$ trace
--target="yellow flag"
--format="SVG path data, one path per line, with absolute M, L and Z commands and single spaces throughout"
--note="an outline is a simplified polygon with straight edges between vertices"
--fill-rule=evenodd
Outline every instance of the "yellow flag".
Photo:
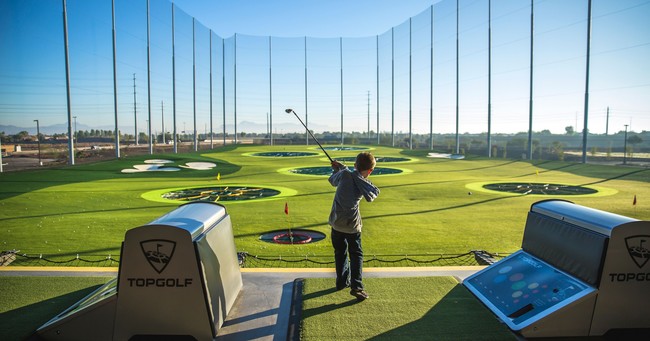
M 220 181 L 220 173 L 218 173 L 217 177 L 217 181 Z
M 539 170 L 536 170 L 536 175 L 539 175 Z

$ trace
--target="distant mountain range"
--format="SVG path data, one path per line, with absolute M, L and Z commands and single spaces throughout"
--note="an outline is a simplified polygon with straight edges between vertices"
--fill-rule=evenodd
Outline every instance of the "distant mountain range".
M 0 132 L 3 132 L 7 135 L 14 135 L 19 133 L 22 131 L 27 131 L 31 135 L 36 135 L 37 131 L 35 123 L 34 126 L 26 127 L 19 127 L 12 125 L 0 125 Z M 39 129 L 41 134 L 47 135 L 58 134 L 67 134 L 68 129 L 67 124 L 55 124 L 53 125 L 40 125 Z M 92 128 L 86 125 L 81 124 L 77 124 L 77 130 L 103 129 L 104 130 L 113 130 L 113 127 L 94 127 Z
M 238 133 L 244 132 L 249 133 L 266 133 L 267 127 L 265 123 L 262 124 L 248 121 L 242 121 L 237 124 L 237 129 Z M 14 135 L 26 130 L 31 135 L 36 135 L 37 131 L 36 126 L 24 127 L 19 127 L 12 125 L 0 125 L 0 132 L 4 132 L 7 135 Z M 68 129 L 67 124 L 55 124 L 53 125 L 41 125 L 39 128 L 41 134 L 49 135 L 56 134 L 66 134 Z M 300 132 L 304 131 L 304 127 L 300 123 L 290 124 L 274 125 L 273 130 L 274 134 Z M 78 123 L 75 130 L 90 131 L 91 129 L 110 130 L 114 130 L 114 126 L 105 126 L 93 127 L 83 124 Z M 320 132 L 328 129 L 327 126 L 319 125 L 310 125 L 310 129 Z M 134 129 L 133 126 L 121 126 L 122 133 L 132 133 Z M 222 125 L 215 123 L 213 129 L 215 133 L 220 133 L 223 129 Z M 228 133 L 232 133 L 235 127 L 231 124 L 227 124 L 226 129 Z M 205 125 L 197 127 L 197 131 L 202 134 L 205 133 Z M 146 126 L 138 126 L 139 132 L 145 132 Z M 177 133 L 182 134 L 183 126 L 177 126 Z M 160 132 L 160 127 L 152 127 L 153 133 Z M 187 134 L 191 134 L 191 127 L 186 125 Z M 166 130 L 171 131 L 170 126 L 165 126 Z

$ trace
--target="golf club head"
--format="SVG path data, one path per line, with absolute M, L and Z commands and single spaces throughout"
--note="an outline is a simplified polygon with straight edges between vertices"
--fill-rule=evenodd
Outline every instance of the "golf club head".
M 292 113 L 293 111 L 293 109 L 286 109 L 285 112 L 288 113 Z

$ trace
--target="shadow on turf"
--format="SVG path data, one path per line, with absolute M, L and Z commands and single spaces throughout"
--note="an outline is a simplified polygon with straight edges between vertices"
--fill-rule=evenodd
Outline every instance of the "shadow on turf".
M 552 165 L 555 163 L 548 161 L 544 162 L 538 163 L 531 163 L 532 166 L 542 168 L 546 170 L 540 172 L 540 173 L 550 171 L 562 170 L 564 172 L 576 175 L 595 178 L 601 178 L 598 180 L 593 182 L 582 184 L 583 185 L 592 185 L 623 178 L 639 173 L 649 171 L 650 169 L 646 168 L 635 169 L 631 168 L 631 171 L 623 173 L 615 172 L 619 174 L 613 175 L 605 171 L 615 169 L 619 170 L 624 168 L 622 167 L 604 166 L 603 171 L 593 167 L 594 165 L 578 163 L 570 163 L 566 165 L 555 168 L 546 167 L 542 166 L 547 163 Z M 646 178 L 630 179 L 634 181 L 641 181 L 650 182 L 650 177 L 644 177 Z M 569 163 L 564 161 L 561 163 Z M 534 174 L 532 173 L 528 175 Z
M 370 340 L 390 340 L 398 339 L 421 340 L 517 340 L 516 336 L 504 325 L 500 323 L 495 323 L 496 318 L 487 317 L 486 308 L 477 300 L 471 294 L 464 286 L 458 284 L 449 291 L 446 296 L 442 299 L 419 319 L 369 339 Z
M 9 311 L 0 314 L 0 328 L 3 340 L 22 340 L 33 341 L 42 339 L 33 334 L 38 328 L 52 318 L 100 287 L 101 285 L 90 286 L 90 287 L 45 300 Z
M 569 164 L 555 168 L 546 168 L 542 171 L 538 173 L 542 174 L 548 172 L 563 170 L 577 165 L 579 164 Z M 518 176 L 514 176 L 513 178 L 517 178 L 526 177 L 534 175 L 538 175 L 539 174 L 536 172 L 529 172 L 531 173 L 522 174 Z M 548 161 L 536 164 L 530 164 L 535 167 L 540 167 L 544 164 L 551 162 L 549 161 Z
M 305 318 L 314 316 L 329 312 L 335 310 L 349 306 L 359 303 L 356 298 L 352 297 L 351 299 L 341 304 L 331 304 L 327 305 L 317 308 L 309 309 L 303 312 Z
M 380 190 L 384 189 L 402 187 L 418 186 L 434 184 L 438 184 L 455 183 L 464 180 L 450 180 L 446 181 L 437 181 L 417 182 L 405 183 L 393 185 L 381 185 Z M 298 194 L 291 197 L 293 198 L 306 197 L 322 195 L 333 195 L 335 191 L 334 187 L 331 187 L 334 189 L 330 190 L 321 192 L 314 192 Z M 284 181 L 290 183 L 294 183 L 297 181 Z M 321 179 L 317 181 L 322 181 Z
M 618 179 L 629 176 L 634 174 L 639 173 L 646 171 L 648 171 L 648 169 L 641 169 L 639 170 L 638 170 L 626 173 L 612 177 L 603 179 L 589 183 L 583 184 L 583 186 L 586 185 L 590 185 L 603 183 L 608 181 Z
M 462 284 L 457 284 L 434 306 L 419 319 L 368 339 L 371 340 L 510 340 L 517 340 L 516 336 L 503 324 L 498 321 Z M 294 283 L 294 289 L 291 316 L 288 332 L 288 340 L 299 340 L 299 326 L 302 319 L 322 314 L 359 303 L 355 299 L 339 304 L 330 304 L 315 308 L 302 310 L 303 301 L 320 297 L 335 293 L 336 289 L 330 288 L 301 296 L 304 279 L 297 279 Z
M 419 340 L 528 340 L 521 335 L 512 331 L 493 315 L 491 319 L 485 319 L 485 313 L 491 314 L 462 284 L 458 284 L 437 304 L 418 320 L 368 339 L 373 341 L 402 339 Z M 641 329 L 639 330 L 611 330 L 602 336 L 566 337 L 555 337 L 535 338 L 531 340 L 548 341 L 604 341 L 627 340 L 648 340 L 650 336 L 650 329 Z
M 449 210 L 478 205 L 490 202 L 502 200 L 519 198 L 521 196 L 509 196 L 507 197 L 500 197 L 488 199 L 471 203 L 438 208 L 427 210 L 416 211 L 397 213 L 390 214 L 372 215 L 367 216 L 362 219 L 367 220 L 378 218 L 397 216 L 404 216 L 422 214 Z M 324 220 L 324 221 L 320 223 L 308 224 L 297 226 L 291 227 L 294 229 L 304 229 L 328 226 L 328 222 Z M 257 232 L 253 233 L 241 234 L 236 234 L 234 238 L 249 237 L 254 236 L 258 236 L 262 233 Z
M 303 295 L 304 278 L 298 278 L 291 284 L 292 289 L 288 323 L 287 334 L 287 341 L 300 341 L 300 328 L 301 320 L 304 318 L 321 314 L 334 310 L 346 307 L 360 302 L 355 299 L 350 300 L 340 304 L 331 304 L 316 308 L 303 310 L 303 301 L 316 298 L 332 294 L 338 291 L 334 288 L 330 288 L 309 294 Z
M 586 186 L 599 184 L 618 179 L 624 178 L 635 174 L 644 172 L 650 170 L 646 168 L 647 169 L 639 169 L 609 177 L 604 177 L 598 180 L 582 184 L 578 184 L 577 186 Z M 564 172 L 573 173 L 577 175 L 584 176 L 594 176 L 583 172 L 578 172 L 585 168 L 580 166 L 585 166 L 582 164 L 570 164 L 555 168 L 547 168 L 539 174 L 553 171 L 563 170 Z M 534 175 L 538 174 L 533 172 L 526 174 L 522 174 L 513 178 L 525 177 Z M 538 167 L 549 162 L 544 162 L 537 164 L 533 164 L 533 166 Z M 574 167 L 577 169 L 571 170 L 568 169 Z M 639 181 L 644 181 L 641 179 L 633 179 Z
M 514 160 L 510 161 L 504 162 L 497 164 L 488 166 L 471 168 L 461 169 L 456 169 L 438 170 L 418 171 L 418 173 L 453 173 L 473 171 L 480 170 L 496 168 L 505 166 L 520 162 L 518 161 L 520 160 Z M 441 162 L 446 162 L 446 160 L 444 161 L 438 161 Z
M 55 214 L 26 215 L 16 217 L 4 218 L 0 218 L 0 222 L 5 221 L 27 219 L 48 217 L 65 215 L 82 214 L 102 213 L 113 212 L 120 212 L 132 210 L 149 210 L 157 208 L 174 208 L 168 204 L 166 205 L 160 205 L 141 207 L 130 207 L 132 208 L 121 207 L 112 209 L 90 210 L 82 210 L 74 212 L 58 212 Z
M 415 211 L 400 213 L 376 215 L 364 217 L 364 220 L 367 220 L 377 218 L 395 216 L 401 216 L 422 214 L 443 211 L 462 208 L 471 206 L 478 205 L 490 202 L 504 200 L 508 199 L 519 198 L 519 196 L 509 196 L 507 197 L 499 197 L 478 201 L 470 203 L 457 205 L 426 210 Z

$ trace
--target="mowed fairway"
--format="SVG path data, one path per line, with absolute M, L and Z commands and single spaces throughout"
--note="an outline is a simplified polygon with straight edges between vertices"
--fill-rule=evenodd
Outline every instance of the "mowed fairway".
M 335 191 L 324 175 L 294 175 L 285 169 L 330 165 L 325 156 L 315 146 L 255 146 L 221 147 L 221 148 L 189 154 L 161 154 L 133 157 L 84 165 L 0 174 L 0 245 L 2 250 L 20 250 L 20 254 L 39 255 L 52 259 L 67 259 L 89 255 L 118 257 L 126 230 L 149 223 L 182 203 L 169 200 L 150 200 L 166 190 L 204 186 L 256 186 L 281 190 L 280 196 L 238 202 L 222 201 L 231 216 L 238 251 L 263 256 L 331 256 L 327 220 Z M 381 189 L 381 194 L 374 203 L 362 202 L 363 244 L 366 255 L 418 255 L 461 254 L 473 250 L 504 253 L 514 252 L 520 248 L 527 213 L 531 204 L 540 200 L 557 198 L 643 220 L 650 220 L 650 169 L 641 168 L 544 161 L 523 161 L 471 157 L 461 160 L 427 157 L 428 151 L 408 151 L 385 147 L 368 147 L 376 157 L 407 157 L 411 161 L 378 163 L 378 167 L 400 168 L 405 172 L 395 175 L 372 175 L 369 179 Z M 482 183 L 508 181 L 590 186 L 600 191 L 596 194 L 579 196 L 529 195 L 498 193 L 479 189 Z M 287 228 L 306 228 L 325 233 L 328 237 L 320 242 L 303 245 L 281 245 L 259 241 L 261 233 Z M 148 159 L 170 159 L 176 167 L 191 162 L 213 162 L 218 166 L 207 170 L 182 169 L 174 172 L 121 173 L 122 169 L 132 168 Z M 263 157 L 250 154 L 273 151 L 284 152 L 313 152 L 319 155 L 288 157 Z M 333 158 L 354 157 L 359 151 L 329 151 Z M 290 210 L 288 215 L 284 213 L 285 202 Z M 636 194 L 638 204 L 632 205 Z

